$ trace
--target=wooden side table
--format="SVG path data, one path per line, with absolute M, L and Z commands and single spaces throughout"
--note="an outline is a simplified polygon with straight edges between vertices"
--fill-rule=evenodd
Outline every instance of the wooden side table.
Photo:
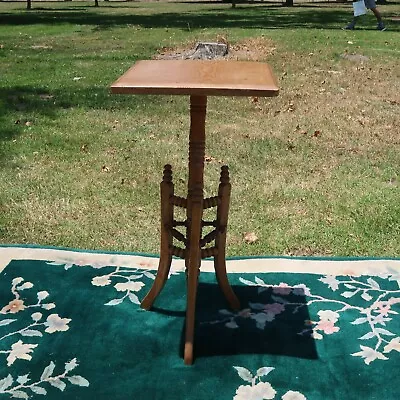
M 173 255 L 185 259 L 187 278 L 187 299 L 184 359 L 185 364 L 193 364 L 193 349 L 197 287 L 202 258 L 213 257 L 216 276 L 221 289 L 232 309 L 240 309 L 240 304 L 228 281 L 225 260 L 226 234 L 231 186 L 229 180 L 228 166 L 222 166 L 218 195 L 214 197 L 204 198 L 203 190 L 205 147 L 205 127 L 207 96 L 277 96 L 279 91 L 276 81 L 268 64 L 255 62 L 225 61 L 155 60 L 153 61 L 139 61 L 115 82 L 111 87 L 112 93 L 123 94 L 190 95 L 190 123 L 188 177 L 188 192 L 186 198 L 175 196 L 170 164 L 164 167 L 164 175 L 161 184 L 161 232 L 160 259 L 156 278 L 150 291 L 141 303 L 141 307 L 148 311 L 167 281 Z M 216 221 L 203 221 L 203 209 L 216 207 Z M 175 206 L 185 208 L 187 219 L 181 222 L 174 220 L 174 210 Z M 215 228 L 202 238 L 202 229 L 205 225 Z M 184 243 L 184 248 L 173 245 L 173 237 Z M 177 230 L 177 226 L 186 227 L 186 236 Z M 206 247 L 210 242 L 214 242 L 214 246 Z

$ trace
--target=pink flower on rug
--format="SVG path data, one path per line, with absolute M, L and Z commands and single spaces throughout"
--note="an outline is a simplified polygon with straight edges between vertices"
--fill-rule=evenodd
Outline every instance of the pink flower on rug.
M 32 359 L 32 355 L 28 354 L 32 352 L 34 348 L 38 346 L 37 344 L 24 344 L 20 339 L 19 341 L 13 344 L 11 348 L 11 350 L 7 358 L 7 366 L 11 366 L 14 362 L 17 359 L 30 360 Z
M 154 269 L 157 265 L 157 263 L 153 260 L 143 260 L 145 261 L 141 261 L 137 264 L 143 269 Z
M 378 302 L 374 304 L 374 311 L 384 317 L 388 316 L 389 313 L 392 313 L 390 304 L 387 302 Z
M 292 287 L 290 287 L 287 283 L 283 283 L 281 282 L 278 286 L 274 286 L 272 290 L 274 292 L 272 293 L 283 295 L 289 295 L 292 291 Z
M 109 279 L 109 275 L 105 275 L 103 276 L 97 276 L 92 279 L 91 283 L 95 286 L 106 286 L 110 284 L 111 284 L 111 280 Z
M 69 328 L 68 323 L 72 320 L 67 318 L 62 318 L 57 314 L 52 314 L 47 317 L 47 321 L 43 324 L 48 327 L 44 331 L 48 333 L 53 333 L 59 331 L 67 331 Z
M 282 313 L 285 309 L 284 305 L 280 303 L 274 303 L 270 304 L 266 304 L 264 308 L 264 312 L 265 310 L 268 314 L 269 313 L 276 315 Z
M 323 320 L 319 322 L 315 328 L 317 330 L 321 330 L 325 333 L 328 334 L 332 334 L 337 332 L 341 329 L 340 328 L 334 325 L 334 322 L 325 320 Z
M 232 400 L 267 400 L 274 399 L 276 392 L 272 387 L 270 383 L 266 382 L 260 382 L 253 386 L 247 385 L 242 385 L 236 390 L 236 394 Z
M 115 285 L 113 286 L 115 287 L 117 291 L 131 291 L 135 292 L 140 291 L 143 286 L 145 286 L 144 283 L 140 282 L 136 282 L 130 281 L 128 282 L 122 283 L 118 283 Z
M 10 301 L 8 305 L 2 308 L 2 309 L 0 312 L 1 314 L 5 314 L 8 312 L 15 314 L 16 313 L 25 309 L 26 308 L 24 304 L 23 300 L 15 299 L 11 301 Z
M 339 317 L 339 315 L 338 313 L 331 310 L 321 310 L 317 313 L 319 316 L 321 321 L 329 321 L 334 323 L 338 321 Z
M 238 316 L 242 317 L 243 318 L 249 318 L 251 315 L 251 310 L 249 309 L 244 309 L 238 312 Z

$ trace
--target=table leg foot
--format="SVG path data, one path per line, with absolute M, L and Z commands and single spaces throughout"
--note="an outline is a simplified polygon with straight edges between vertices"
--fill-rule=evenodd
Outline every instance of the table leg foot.
M 227 275 L 226 268 L 225 255 L 221 258 L 218 254 L 214 259 L 214 264 L 217 280 L 220 287 L 231 309 L 235 311 L 239 311 L 241 309 L 241 305 L 239 300 L 235 294 L 228 280 Z
M 158 269 L 155 280 L 150 290 L 146 296 L 145 296 L 140 305 L 142 309 L 148 310 L 151 308 L 154 302 L 162 290 L 168 278 L 169 273 L 172 260 L 172 257 L 165 259 L 160 259 Z
M 154 283 L 150 290 L 141 303 L 141 307 L 146 310 L 150 309 L 163 288 L 168 278 L 172 260 L 172 254 L 171 250 L 173 242 L 173 237 L 171 232 L 173 221 L 173 205 L 171 200 L 174 193 L 174 186 L 172 182 L 172 172 L 171 165 L 167 164 L 164 168 L 163 180 L 160 185 L 161 197 L 161 236 L 160 259 L 158 269 Z
M 226 255 L 225 251 L 226 247 L 226 241 L 228 217 L 231 188 L 229 174 L 229 170 L 227 166 L 223 166 L 221 169 L 221 174 L 218 195 L 220 199 L 220 203 L 217 208 L 217 228 L 218 232 L 216 236 L 215 243 L 217 249 L 217 253 L 214 257 L 214 266 L 218 283 L 231 308 L 234 310 L 240 310 L 240 303 L 237 297 L 234 293 L 228 281 L 226 267 L 226 260 L 225 262 Z

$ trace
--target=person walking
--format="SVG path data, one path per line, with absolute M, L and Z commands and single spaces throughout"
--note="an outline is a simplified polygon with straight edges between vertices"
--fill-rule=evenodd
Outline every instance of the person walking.
M 387 29 L 386 28 L 382 20 L 382 16 L 377 8 L 375 0 L 364 0 L 364 1 L 366 8 L 371 10 L 374 14 L 377 20 L 377 30 L 381 31 L 385 31 Z M 359 17 L 355 16 L 351 22 L 346 26 L 342 29 L 347 30 L 354 30 L 355 28 L 356 23 Z

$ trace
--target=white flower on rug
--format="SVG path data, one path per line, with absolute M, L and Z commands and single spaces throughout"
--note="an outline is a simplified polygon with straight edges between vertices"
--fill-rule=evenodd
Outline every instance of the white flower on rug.
M 109 279 L 109 275 L 106 275 L 102 276 L 97 276 L 92 279 L 91 283 L 95 286 L 106 286 L 111 284 L 111 280 Z
M 385 346 L 384 351 L 384 353 L 388 353 L 392 351 L 392 350 L 396 350 L 396 351 L 400 352 L 400 337 L 398 337 L 393 339 Z
M 302 394 L 300 392 L 294 391 L 289 391 L 284 395 L 282 396 L 282 400 L 306 400 L 306 397 Z
M 131 291 L 135 292 L 140 291 L 140 289 L 146 285 L 142 282 L 136 282 L 128 281 L 130 282 L 122 283 L 118 283 L 115 285 L 113 286 L 115 287 L 117 291 Z
M 50 333 L 66 331 L 69 329 L 68 323 L 72 320 L 67 318 L 62 318 L 57 314 L 52 314 L 47 317 L 47 321 L 43 324 L 48 327 L 45 330 L 45 332 Z
M 35 344 L 24 344 L 20 339 L 18 342 L 14 343 L 11 347 L 11 349 L 7 358 L 7 365 L 8 367 L 12 365 L 16 359 L 21 359 L 30 361 L 33 357 L 28 353 L 32 353 L 33 349 L 37 347 L 39 345 Z
M 364 358 L 365 363 L 368 365 L 373 361 L 377 359 L 385 360 L 389 359 L 381 353 L 373 349 L 366 346 L 360 345 L 361 351 L 357 353 L 353 353 L 352 356 L 358 356 Z
M 328 275 L 326 276 L 321 278 L 318 280 L 328 285 L 331 290 L 334 291 L 338 290 L 340 282 L 337 280 L 335 276 Z
M 266 382 L 260 382 L 253 386 L 247 385 L 241 385 L 237 390 L 235 395 L 234 400 L 255 400 L 274 399 L 276 392 L 272 387 L 270 383 Z
M 260 379 L 268 374 L 275 369 L 272 367 L 263 367 L 259 368 L 254 376 L 249 370 L 243 367 L 236 366 L 232 367 L 236 370 L 240 378 L 251 384 L 245 385 L 240 385 L 237 390 L 233 400 L 270 400 L 275 399 L 277 392 L 269 382 L 264 382 Z M 299 392 L 289 391 L 281 397 L 284 400 L 306 400 L 306 397 Z

